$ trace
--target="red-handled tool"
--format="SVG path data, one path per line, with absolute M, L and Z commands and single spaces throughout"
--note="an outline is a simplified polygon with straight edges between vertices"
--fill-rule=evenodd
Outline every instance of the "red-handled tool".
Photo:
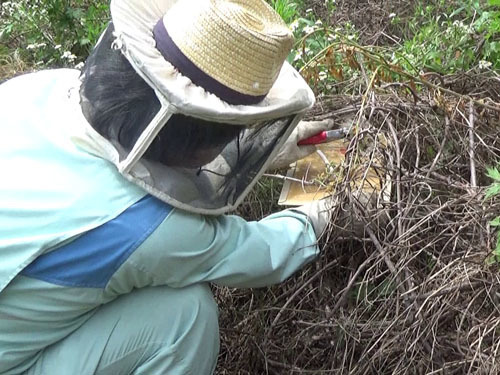
M 308 138 L 302 140 L 298 142 L 298 145 L 314 145 L 328 142 L 344 138 L 349 134 L 348 128 L 341 128 L 339 129 L 335 129 L 321 132 Z

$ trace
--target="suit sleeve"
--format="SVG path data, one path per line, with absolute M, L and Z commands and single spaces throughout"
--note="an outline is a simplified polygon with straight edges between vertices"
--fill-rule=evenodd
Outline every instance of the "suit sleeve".
M 263 287 L 281 282 L 314 258 L 318 253 L 317 241 L 313 229 L 305 215 L 287 210 L 271 215 L 259 221 L 247 221 L 237 216 L 206 216 L 189 213 L 175 209 L 129 258 L 115 274 L 107 288 L 116 293 L 123 293 L 132 288 L 156 285 L 167 285 L 173 287 L 181 287 L 200 282 L 209 282 L 232 287 Z

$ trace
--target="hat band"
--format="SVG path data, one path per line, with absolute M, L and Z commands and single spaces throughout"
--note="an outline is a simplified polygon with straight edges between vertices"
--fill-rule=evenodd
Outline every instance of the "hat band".
M 208 75 L 196 66 L 177 46 L 171 38 L 166 29 L 162 18 L 160 19 L 154 28 L 153 33 L 157 48 L 165 59 L 178 69 L 184 75 L 190 79 L 194 84 L 203 88 L 207 91 L 215 95 L 230 104 L 237 105 L 249 105 L 256 104 L 262 101 L 266 95 L 254 96 L 241 93 L 230 88 Z

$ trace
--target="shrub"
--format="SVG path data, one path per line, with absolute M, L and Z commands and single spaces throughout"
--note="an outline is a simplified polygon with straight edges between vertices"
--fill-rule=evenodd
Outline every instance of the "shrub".
M 427 2 L 419 2 L 412 20 L 404 24 L 408 26 L 411 35 L 393 55 L 393 62 L 402 64 L 408 71 L 417 74 L 422 71 L 433 71 L 446 74 L 469 70 L 476 67 L 482 69 L 500 67 L 500 12 L 498 8 L 500 0 L 488 0 L 488 4 L 474 0 L 467 0 L 458 4 L 450 3 L 441 1 L 431 5 Z M 402 22 L 396 15 L 393 19 L 393 23 Z
M 23 61 L 40 66 L 74 66 L 85 59 L 109 20 L 109 7 L 107 2 L 91 2 L 87 0 L 19 0 L 3 2 L 0 9 L 0 55 L 17 54 Z

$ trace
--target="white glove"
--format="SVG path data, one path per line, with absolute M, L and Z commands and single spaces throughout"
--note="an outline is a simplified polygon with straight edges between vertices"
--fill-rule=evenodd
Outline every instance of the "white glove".
M 297 145 L 298 142 L 317 134 L 324 130 L 329 130 L 333 127 L 334 123 L 332 119 L 326 119 L 328 120 L 316 121 L 300 121 L 284 144 L 275 158 L 271 163 L 267 169 L 270 170 L 289 167 L 287 166 L 292 163 L 307 156 L 316 151 L 316 145 L 305 145 L 301 146 Z
M 317 238 L 318 238 L 322 235 L 330 221 L 333 207 L 334 203 L 333 199 L 330 197 L 324 199 L 313 201 L 302 206 L 297 207 L 289 209 L 292 211 L 297 211 L 306 215 L 313 228 Z
M 302 206 L 289 209 L 306 215 L 314 230 L 318 239 L 331 223 L 329 230 L 331 234 L 335 232 L 338 236 L 345 237 L 350 237 L 363 238 L 365 233 L 365 227 L 370 218 L 374 219 L 374 225 L 383 226 L 385 222 L 384 216 L 377 215 L 375 218 L 373 210 L 375 209 L 374 202 L 377 196 L 369 196 L 364 193 L 356 193 L 351 197 L 367 211 L 363 212 L 369 217 L 361 218 L 351 211 L 351 207 L 347 205 L 344 207 L 339 206 L 338 198 L 330 197 L 308 203 Z

